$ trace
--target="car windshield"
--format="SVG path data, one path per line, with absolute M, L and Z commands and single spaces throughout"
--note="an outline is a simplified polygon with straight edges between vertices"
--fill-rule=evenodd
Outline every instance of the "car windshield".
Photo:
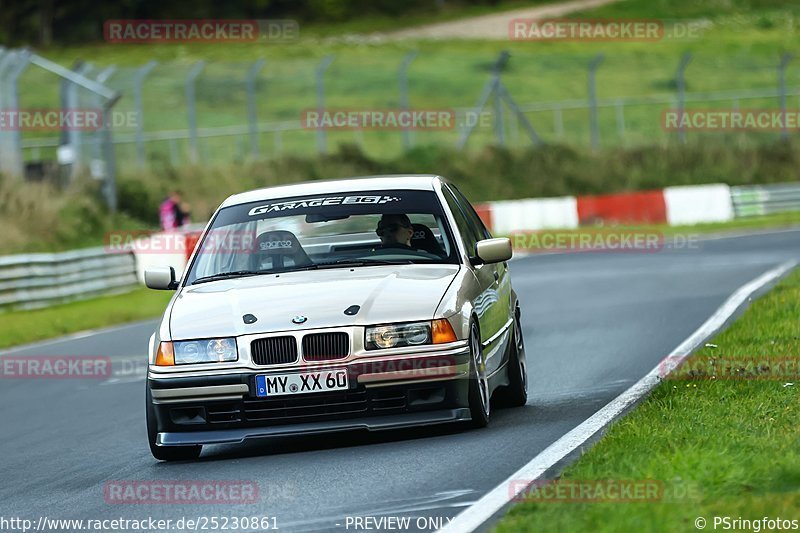
M 190 267 L 187 285 L 222 279 L 300 270 L 393 264 L 458 263 L 451 232 L 443 215 L 441 204 L 433 191 L 392 190 L 306 196 L 275 199 L 231 206 L 220 210 L 199 245 L 199 250 Z

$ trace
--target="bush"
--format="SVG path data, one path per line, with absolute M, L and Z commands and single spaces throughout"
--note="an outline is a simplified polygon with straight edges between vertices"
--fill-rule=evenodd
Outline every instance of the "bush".
M 745 185 L 797 181 L 797 170 L 800 166 L 800 152 L 796 143 L 747 146 L 731 142 L 687 145 L 659 145 L 610 149 L 596 152 L 560 145 L 514 150 L 489 146 L 477 151 L 461 152 L 442 146 L 418 146 L 395 160 L 372 159 L 354 145 L 343 145 L 333 154 L 315 157 L 284 156 L 273 160 L 213 167 L 187 166 L 173 168 L 163 164 L 148 171 L 122 174 L 118 179 L 119 213 L 113 216 L 106 212 L 94 181 L 80 183 L 65 191 L 59 191 L 47 185 L 0 182 L 0 253 L 37 250 L 48 250 L 101 244 L 104 233 L 111 230 L 158 228 L 158 204 L 169 191 L 178 188 L 192 208 L 192 221 L 205 221 L 227 196 L 241 191 L 297 182 L 379 174 L 431 173 L 452 179 L 472 201 L 605 193 L 662 188 L 671 185 L 686 185 L 724 182 L 733 185 Z

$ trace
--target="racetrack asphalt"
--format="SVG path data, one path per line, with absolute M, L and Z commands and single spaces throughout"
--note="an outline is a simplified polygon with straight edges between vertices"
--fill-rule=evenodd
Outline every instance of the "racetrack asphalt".
M 800 230 L 786 230 L 700 241 L 690 249 L 665 249 L 656 253 L 580 253 L 527 256 L 510 263 L 514 286 L 521 300 L 529 370 L 530 395 L 526 407 L 494 410 L 490 427 L 479 430 L 448 426 L 376 433 L 356 432 L 301 438 L 282 438 L 206 448 L 198 462 L 157 463 L 148 452 L 144 420 L 144 376 L 140 374 L 97 380 L 0 378 L 0 517 L 75 519 L 239 517 L 275 517 L 278 528 L 285 531 L 354 530 L 353 517 L 411 516 L 410 530 L 435 529 L 438 519 L 454 516 L 654 368 L 660 360 L 700 326 L 737 288 L 780 263 L 800 259 Z M 254 481 L 259 485 L 259 500 L 255 504 L 137 505 L 106 503 L 103 490 L 107 481 L 168 480 Z M 117 366 L 145 358 L 146 345 L 155 323 L 151 321 L 0 352 L 3 356 L 110 356 Z

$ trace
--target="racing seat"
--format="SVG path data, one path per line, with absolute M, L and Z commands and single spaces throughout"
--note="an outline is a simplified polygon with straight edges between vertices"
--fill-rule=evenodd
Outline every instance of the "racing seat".
M 431 229 L 423 224 L 413 223 L 412 225 L 414 233 L 413 234 L 410 243 L 412 248 L 424 251 L 443 258 L 446 254 L 434 235 Z
M 256 239 L 254 252 L 255 262 L 254 268 L 258 270 L 279 270 L 295 266 L 309 266 L 314 264 L 300 244 L 297 238 L 292 232 L 284 230 L 262 232 Z

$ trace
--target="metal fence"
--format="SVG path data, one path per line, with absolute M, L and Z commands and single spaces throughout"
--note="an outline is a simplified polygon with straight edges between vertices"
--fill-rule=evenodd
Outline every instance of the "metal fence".
M 60 171 L 68 180 L 84 171 L 83 163 L 87 160 L 84 156 L 85 150 L 92 150 L 92 175 L 103 182 L 103 192 L 107 203 L 113 211 L 116 207 L 116 165 L 112 140 L 112 125 L 110 121 L 113 108 L 122 95 L 104 84 L 114 69 L 109 67 L 93 77 L 82 61 L 77 63 L 71 70 L 26 49 L 10 50 L 0 47 L 0 109 L 5 113 L 17 113 L 25 107 L 20 97 L 20 84 L 24 76 L 33 70 L 42 77 L 40 83 L 58 92 L 55 105 L 51 102 L 49 107 L 62 110 L 88 108 L 96 109 L 102 118 L 98 128 L 91 132 L 83 132 L 79 129 L 62 126 L 59 139 L 52 146 L 58 149 L 51 159 L 61 165 Z M 22 125 L 10 126 L 6 123 L 9 117 L 3 116 L 3 125 L 0 129 L 0 172 L 12 178 L 19 178 L 25 174 L 25 144 Z
M 0 257 L 0 310 L 23 309 L 38 308 L 99 295 L 124 292 L 133 288 L 138 284 L 135 265 L 135 259 L 132 253 L 109 254 L 103 247 L 57 253 L 13 255 Z
M 79 61 L 59 71 L 27 68 L 22 56 L 39 58 L 24 51 L 3 51 L 0 55 L 0 101 L 2 105 L 89 107 L 111 102 L 111 94 L 101 95 L 94 88 L 101 86 L 123 97 L 114 106 L 107 132 L 66 131 L 50 135 L 28 132 L 0 137 L 0 148 L 30 163 L 58 160 L 70 165 L 68 175 L 82 170 L 109 183 L 106 191 L 113 191 L 114 166 L 136 169 L 156 165 L 214 164 L 268 158 L 283 154 L 306 155 L 325 153 L 341 142 L 357 144 L 371 157 L 394 157 L 416 145 L 443 144 L 469 150 L 489 144 L 513 146 L 555 142 L 596 147 L 664 142 L 689 142 L 721 133 L 669 132 L 660 125 L 660 113 L 666 108 L 714 107 L 719 109 L 800 107 L 800 69 L 792 69 L 788 56 L 775 54 L 773 62 L 761 56 L 734 55 L 723 57 L 684 54 L 665 61 L 663 56 L 645 57 L 635 66 L 627 56 L 584 54 L 551 54 L 515 52 L 511 58 L 476 57 L 469 49 L 457 56 L 394 49 L 373 58 L 369 55 L 258 59 L 246 62 L 193 61 L 147 62 L 139 66 L 96 65 Z M 299 118 L 304 110 L 327 108 L 410 109 L 451 109 L 455 114 L 454 128 L 447 130 L 333 130 L 305 128 Z M 789 136 L 790 132 L 761 132 L 747 139 L 770 140 Z M 558 100 L 544 98 L 553 94 L 564 96 Z
M 736 218 L 756 216 L 791 211 L 800 211 L 800 183 L 790 184 L 777 184 L 757 186 L 739 186 L 731 187 L 731 196 Z

